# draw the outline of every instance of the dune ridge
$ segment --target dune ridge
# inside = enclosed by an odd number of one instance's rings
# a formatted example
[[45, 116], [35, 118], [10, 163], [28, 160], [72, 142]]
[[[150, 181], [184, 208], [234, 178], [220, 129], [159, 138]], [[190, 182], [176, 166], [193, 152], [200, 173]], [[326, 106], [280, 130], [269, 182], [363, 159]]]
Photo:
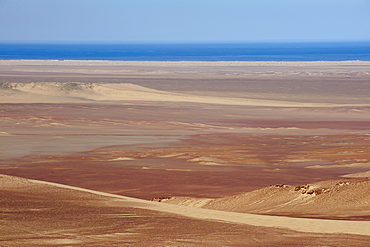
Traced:
[[4, 175], [0, 175], [0, 184], [3, 190], [16, 190], [25, 186], [30, 187], [34, 186], [41, 191], [51, 187], [55, 187], [63, 189], [70, 190], [77, 192], [82, 192], [86, 195], [104, 196], [106, 200], [106, 205], [116, 207], [122, 206], [127, 207], [129, 204], [132, 207], [157, 211], [180, 215], [197, 219], [222, 221], [226, 222], [258, 226], [284, 228], [302, 232], [323, 233], [341, 233], [365, 235], [370, 235], [370, 221], [353, 221], [331, 220], [312, 219], [277, 216], [259, 215], [243, 213], [231, 212], [184, 206], [167, 204], [150, 201], [117, 195], [91, 190], [55, 183], [21, 178]]
[[[134, 100], [145, 101], [183, 102], [231, 105], [270, 106], [283, 107], [330, 107], [349, 106], [349, 104], [310, 103], [302, 102], [253, 99], [248, 99], [225, 97], [199, 96], [183, 94], [157, 90], [128, 83], [92, 83], [70, 82], [42, 82], [22, 83], [0, 82], [0, 103], [29, 103], [58, 102], [101, 101], [121, 101], [126, 100], [130, 101]], [[350, 106], [366, 106], [366, 104], [350, 104]]]
[[250, 213], [270, 215], [281, 215], [297, 217], [318, 218], [363, 219], [368, 220], [370, 217], [370, 179], [366, 177], [362, 178], [346, 178], [340, 179], [293, 186], [289, 185], [280, 184], [237, 195], [215, 199], [175, 197], [163, 201], [172, 204], [200, 207], [209, 209], [220, 210], [244, 213]]

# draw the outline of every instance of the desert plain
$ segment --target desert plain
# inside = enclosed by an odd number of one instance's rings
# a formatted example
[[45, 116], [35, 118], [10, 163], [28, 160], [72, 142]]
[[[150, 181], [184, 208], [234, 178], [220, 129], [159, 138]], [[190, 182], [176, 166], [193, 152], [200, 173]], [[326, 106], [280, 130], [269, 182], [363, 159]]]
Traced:
[[370, 246], [370, 61], [318, 62], [167, 62], [2, 60], [0, 67], [0, 246]]

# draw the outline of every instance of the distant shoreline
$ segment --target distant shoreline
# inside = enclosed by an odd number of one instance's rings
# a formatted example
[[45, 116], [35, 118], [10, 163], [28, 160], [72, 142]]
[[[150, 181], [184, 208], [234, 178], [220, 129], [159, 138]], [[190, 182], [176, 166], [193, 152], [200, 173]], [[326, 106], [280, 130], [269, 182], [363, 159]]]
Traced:
[[70, 59], [0, 59], [0, 61], [37, 61], [60, 62], [122, 62], [145, 63], [277, 63], [291, 63], [289, 64], [298, 63], [332, 63], [355, 62], [370, 62], [370, 60], [332, 60], [334, 61], [328, 60], [322, 60], [308, 61], [304, 60], [290, 61], [282, 61], [276, 60], [266, 61], [262, 60], [254, 61], [234, 60], [230, 61], [226, 60], [215, 61], [199, 60], [178, 60], [174, 61], [168, 60], [169, 61], [159, 60], [107, 60], [91, 59], [93, 60], [87, 59], [76, 59], [78, 60]]
[[150, 60], [146, 61], [117, 60], [82, 60], [44, 59], [0, 59], [0, 63], [18, 63], [20, 62], [29, 64], [30, 63], [86, 63], [99, 63], [110, 64], [114, 63], [131, 64], [137, 65], [166, 64], [171, 64], [175, 65], [178, 64], [190, 65], [194, 64], [213, 65], [251, 65], [263, 64], [266, 65], [282, 65], [284, 64], [289, 65], [293, 65], [297, 64], [301, 65], [308, 64], [314, 65], [315, 64], [336, 65], [353, 64], [359, 65], [363, 64], [366, 65], [370, 65], [370, 61], [364, 60], [354, 60], [332, 61], [190, 61], [186, 60], [182, 61], [154, 61]]

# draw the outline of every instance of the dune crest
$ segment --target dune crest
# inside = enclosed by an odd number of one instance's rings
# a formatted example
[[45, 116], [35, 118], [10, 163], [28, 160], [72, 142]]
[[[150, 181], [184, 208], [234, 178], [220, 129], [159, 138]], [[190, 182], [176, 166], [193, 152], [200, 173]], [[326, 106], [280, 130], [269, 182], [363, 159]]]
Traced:
[[[0, 82], [0, 103], [33, 103], [56, 102], [103, 101], [119, 101], [128, 100], [177, 102], [185, 102], [230, 105], [272, 106], [281, 107], [329, 107], [342, 106], [338, 104], [318, 103], [308, 103], [289, 101], [284, 101], [252, 99], [206, 96], [182, 94], [152, 89], [129, 83], [92, 83], [70, 82], [42, 82], [22, 83]], [[352, 106], [364, 106], [356, 104]]]
[[280, 215], [298, 217], [319, 218], [368, 219], [370, 215], [370, 179], [365, 177], [354, 179], [344, 178], [340, 180], [332, 180], [294, 186], [280, 184], [241, 194], [217, 199], [181, 198], [173, 198], [163, 201], [167, 203], [199, 207], [210, 209], [236, 212], [262, 214], [273, 215]]
[[[4, 175], [0, 175], [0, 184], [3, 190], [10, 192], [15, 191], [20, 193], [23, 192], [31, 193], [34, 195], [43, 196], [57, 191], [61, 195], [73, 196], [75, 200], [79, 200], [84, 199], [93, 200], [97, 203], [106, 207], [127, 207], [150, 210], [160, 212], [180, 215], [182, 216], [204, 220], [221, 221], [225, 222], [268, 227], [286, 228], [297, 231], [317, 233], [339, 233], [339, 232], [351, 234], [370, 235], [370, 231], [366, 230], [370, 227], [370, 221], [349, 221], [331, 220], [311, 219], [295, 218], [278, 216], [258, 215], [234, 212], [230, 212], [193, 207], [166, 204], [107, 193], [86, 189], [60, 184], [16, 177]], [[37, 208], [32, 210], [38, 210]]]

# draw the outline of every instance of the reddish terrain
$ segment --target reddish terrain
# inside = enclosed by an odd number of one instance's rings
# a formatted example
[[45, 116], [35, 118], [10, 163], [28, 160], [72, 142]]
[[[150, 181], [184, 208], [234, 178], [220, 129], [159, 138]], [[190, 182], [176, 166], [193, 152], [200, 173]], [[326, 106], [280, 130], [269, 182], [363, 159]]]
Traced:
[[[312, 213], [323, 205], [321, 199], [311, 201], [313, 211], [277, 206], [276, 202], [287, 203], [295, 196], [294, 192], [269, 201], [263, 196], [277, 185], [290, 185], [289, 192], [299, 185], [314, 184], [332, 180], [366, 181], [370, 167], [370, 74], [367, 62], [309, 63], [194, 63], [146, 63], [112, 62], [0, 61], [0, 174], [51, 182], [142, 199], [175, 197], [204, 198], [220, 200], [245, 193], [267, 201], [259, 208], [244, 208], [218, 205], [209, 208], [237, 212], [302, 217], [369, 221], [368, 211], [356, 212], [356, 202], [370, 208], [366, 193], [358, 200], [355, 186], [342, 193], [350, 203], [344, 208], [336, 207], [334, 194], [325, 194], [331, 213]], [[50, 193], [51, 188], [41, 189], [12, 186], [10, 181], [21, 181], [4, 176], [7, 185], [1, 189], [2, 215], [6, 217], [0, 240], [7, 246], [18, 246], [32, 240], [34, 245], [99, 246], [109, 245], [160, 246], [212, 246], [216, 243], [231, 246], [313, 246], [321, 245], [348, 246], [366, 246], [369, 236], [338, 234], [306, 234], [278, 228], [242, 225], [191, 218], [128, 206], [116, 207], [95, 204], [99, 198], [84, 199], [86, 195], [72, 192]], [[41, 234], [46, 224], [56, 232], [52, 237]], [[47, 211], [32, 211], [31, 208], [51, 208]], [[133, 217], [119, 218], [119, 214], [137, 215]], [[271, 205], [285, 210], [272, 210]], [[107, 222], [116, 222], [108, 228]], [[113, 214], [114, 220], [105, 216]]]

